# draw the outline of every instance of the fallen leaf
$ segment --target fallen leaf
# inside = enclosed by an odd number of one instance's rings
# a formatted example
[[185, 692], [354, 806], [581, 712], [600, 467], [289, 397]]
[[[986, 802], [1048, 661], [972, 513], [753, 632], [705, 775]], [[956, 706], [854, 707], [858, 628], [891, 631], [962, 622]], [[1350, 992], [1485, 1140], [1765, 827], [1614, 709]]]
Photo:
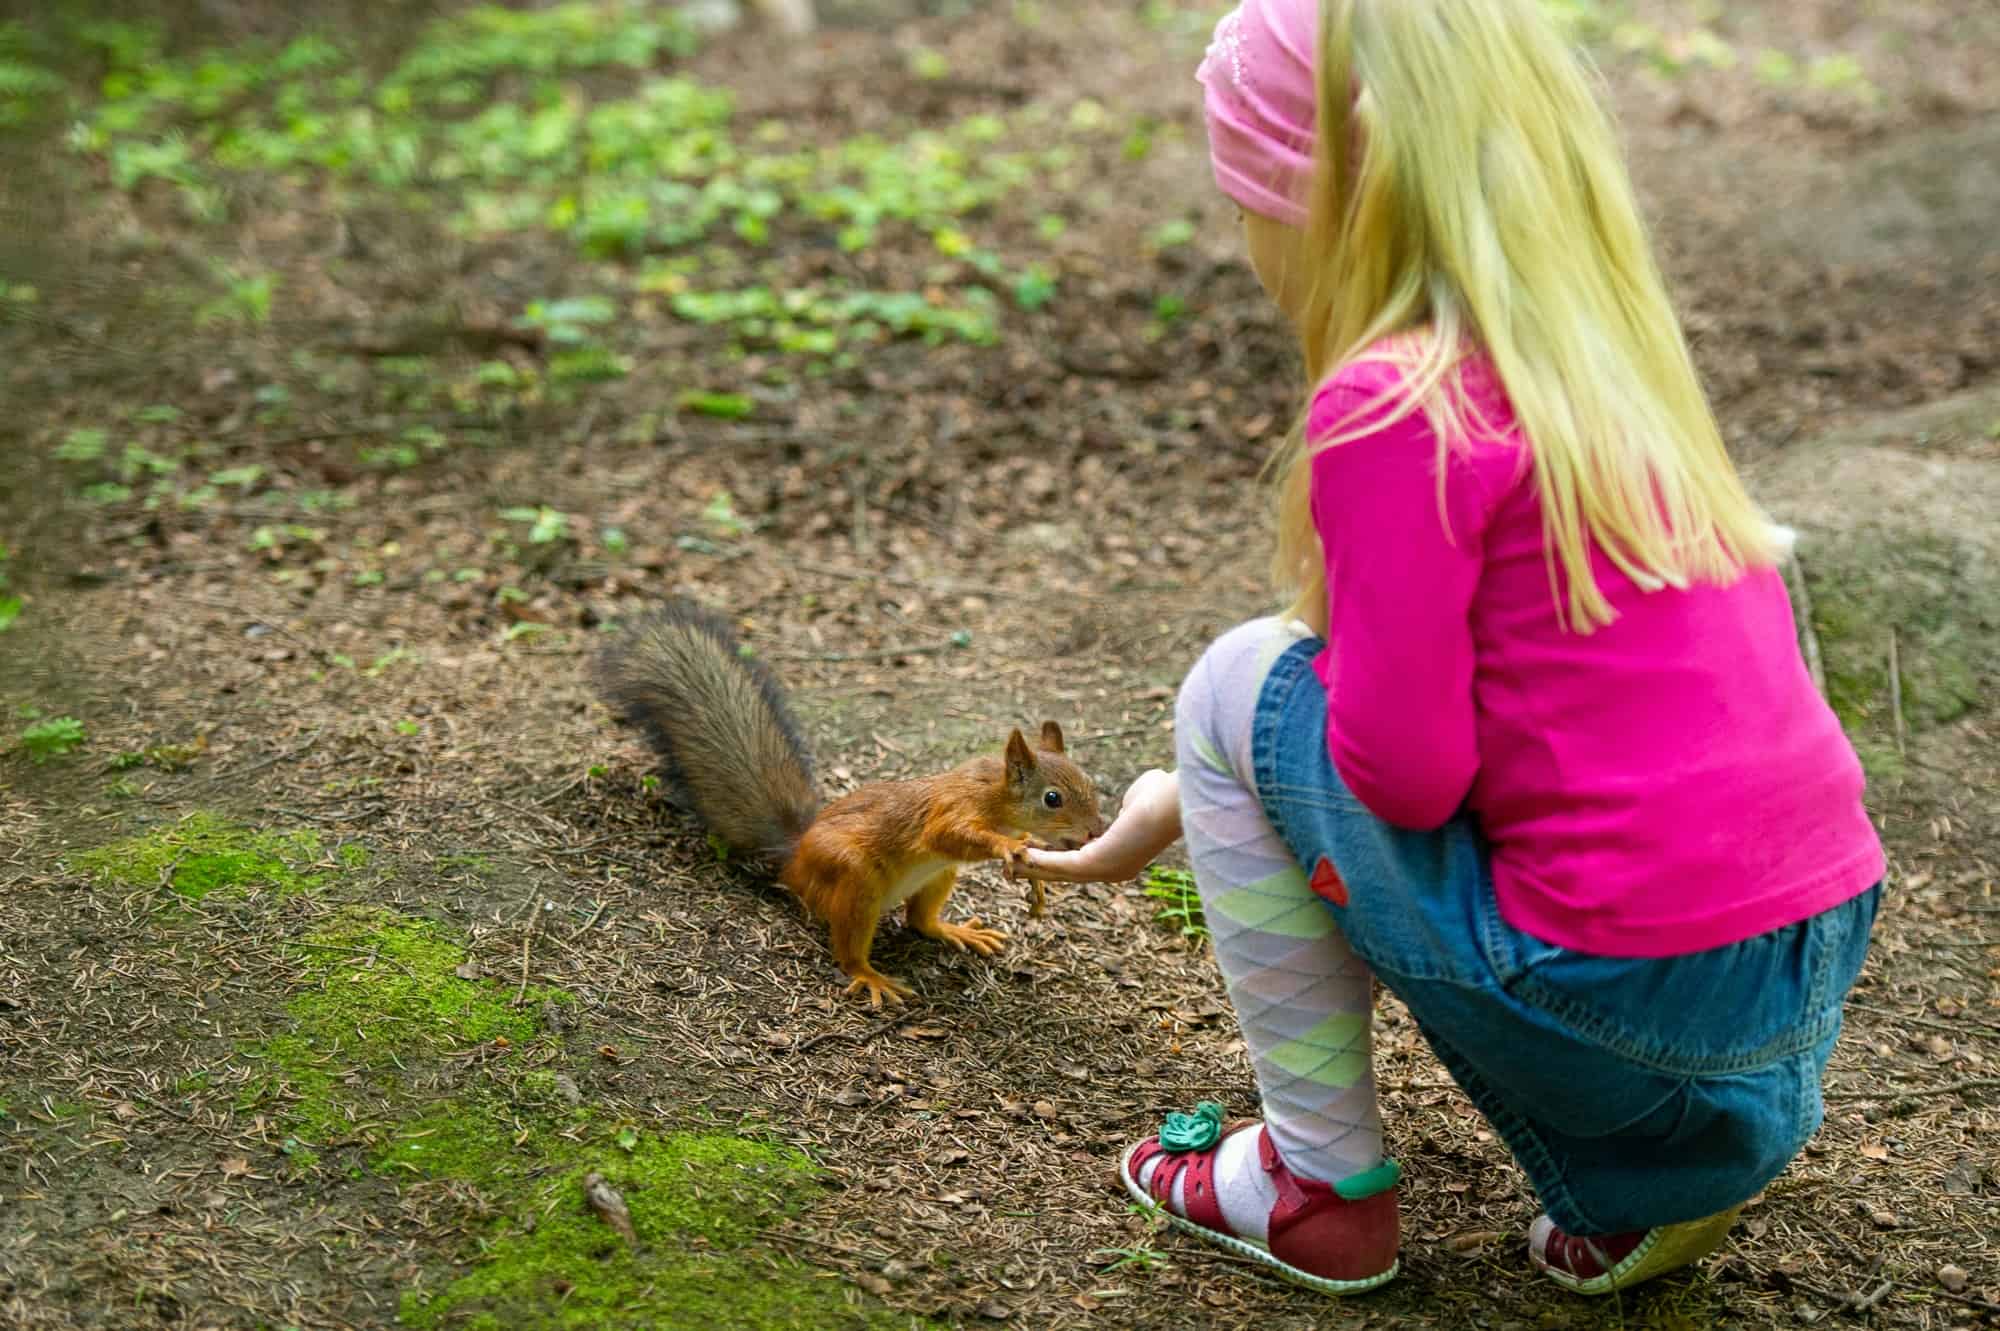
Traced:
[[1870, 1221], [1878, 1228], [1886, 1230], [1896, 1228], [1899, 1223], [1898, 1217], [1892, 1212], [1878, 1209], [1870, 1213]]
[[594, 1212], [629, 1244], [636, 1245], [637, 1240], [628, 1208], [621, 1194], [605, 1180], [601, 1174], [590, 1172], [584, 1180], [585, 1197]]
[[1006, 1320], [1011, 1314], [1010, 1310], [996, 1299], [990, 1299], [980, 1305], [978, 1312], [980, 1316], [993, 1320]]
[[137, 1106], [128, 1101], [122, 1101], [113, 1106], [113, 1114], [118, 1118], [125, 1121], [130, 1121], [139, 1117], [141, 1112]]
[[455, 968], [455, 973], [458, 977], [469, 981], [479, 979], [481, 974], [480, 968], [476, 961], [468, 959]]
[[931, 1026], [910, 1026], [902, 1029], [901, 1034], [907, 1039], [940, 1039], [945, 1038], [949, 1035], [949, 1031], [943, 1028]]
[[598, 1047], [596, 1052], [603, 1058], [614, 1063], [621, 1061], [621, 1055], [617, 1047], [606, 1044]]
[[1946, 1264], [1938, 1268], [1935, 1274], [1939, 1284], [1951, 1293], [1961, 1293], [1967, 1288], [1969, 1281], [1969, 1272], [1953, 1264]]
[[1033, 1103], [1032, 1111], [1035, 1116], [1045, 1119], [1055, 1119], [1058, 1115], [1058, 1110], [1052, 1102], [1045, 1100], [1040, 1100]]
[[1890, 1152], [1885, 1143], [1864, 1141], [1858, 1148], [1860, 1154], [1866, 1158], [1878, 1161], [1887, 1161], [1890, 1157]]
[[1486, 1230], [1474, 1230], [1461, 1232], [1450, 1236], [1445, 1240], [1445, 1246], [1453, 1252], [1468, 1253], [1507, 1236], [1500, 1231]]
[[940, 1164], [947, 1166], [965, 1164], [970, 1158], [970, 1151], [959, 1148], [954, 1148], [943, 1152], [937, 1157]]
[[1949, 1058], [1953, 1052], [1953, 1047], [1950, 1041], [1941, 1036], [1933, 1035], [1928, 1038], [1926, 1045], [1929, 1052], [1935, 1057], [1941, 1059]]
[[783, 1031], [773, 1031], [768, 1033], [763, 1037], [763, 1041], [768, 1047], [781, 1050], [790, 1048], [794, 1042], [791, 1034]]
[[957, 1192], [950, 1192], [939, 1196], [937, 1200], [941, 1204], [951, 1206], [963, 1206], [968, 1200], [965, 1194]]
[[893, 1288], [892, 1282], [880, 1275], [865, 1271], [856, 1274], [854, 1278], [856, 1284], [871, 1294], [879, 1297], [889, 1294]]
[[1942, 1180], [1942, 1188], [1946, 1194], [1958, 1196], [1968, 1196], [1977, 1194], [1981, 1188], [1983, 1176], [1982, 1166], [1971, 1154], [1961, 1154]]
[[847, 1107], [857, 1107], [871, 1103], [871, 1098], [866, 1091], [857, 1086], [849, 1086], [836, 1093], [831, 1097], [835, 1103]]
[[219, 1168], [226, 1178], [238, 1178], [250, 1175], [251, 1167], [246, 1157], [233, 1157], [222, 1160]]

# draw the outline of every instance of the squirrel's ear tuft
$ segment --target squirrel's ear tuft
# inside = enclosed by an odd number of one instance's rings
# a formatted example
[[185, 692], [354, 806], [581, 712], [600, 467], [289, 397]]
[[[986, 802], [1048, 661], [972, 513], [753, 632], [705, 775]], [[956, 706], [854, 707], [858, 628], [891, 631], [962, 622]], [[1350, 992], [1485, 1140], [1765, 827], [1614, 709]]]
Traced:
[[1057, 722], [1048, 719], [1042, 724], [1040, 736], [1040, 748], [1045, 751], [1060, 754], [1065, 753], [1063, 732]]
[[1004, 753], [1006, 775], [1008, 782], [1016, 784], [1025, 783], [1036, 769], [1036, 761], [1021, 731], [1016, 728], [1011, 731]]

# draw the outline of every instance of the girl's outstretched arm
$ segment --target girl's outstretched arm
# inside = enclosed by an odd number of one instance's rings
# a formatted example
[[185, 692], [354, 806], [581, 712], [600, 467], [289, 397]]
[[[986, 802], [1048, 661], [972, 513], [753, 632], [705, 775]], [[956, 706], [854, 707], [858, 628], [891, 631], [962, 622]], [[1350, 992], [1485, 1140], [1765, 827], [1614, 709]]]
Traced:
[[1030, 848], [1026, 853], [1026, 867], [1015, 872], [1029, 880], [1068, 882], [1117, 882], [1132, 879], [1181, 835], [1178, 773], [1154, 769], [1141, 774], [1125, 792], [1117, 817], [1105, 832], [1077, 851], [1046, 851]]

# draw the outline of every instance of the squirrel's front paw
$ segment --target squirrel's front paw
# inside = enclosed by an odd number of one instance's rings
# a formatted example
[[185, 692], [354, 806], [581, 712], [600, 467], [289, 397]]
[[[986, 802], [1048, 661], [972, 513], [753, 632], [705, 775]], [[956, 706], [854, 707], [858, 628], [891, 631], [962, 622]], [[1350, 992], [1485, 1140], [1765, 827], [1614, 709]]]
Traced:
[[1024, 837], [1017, 841], [1006, 843], [1000, 853], [1003, 877], [1007, 881], [1014, 881], [1027, 867], [1027, 851], [1030, 847], [1030, 839]]
[[873, 1008], [880, 1009], [885, 1001], [892, 1005], [900, 1004], [906, 998], [914, 995], [914, 991], [906, 984], [871, 969], [865, 969], [852, 974], [851, 981], [844, 992], [848, 997], [865, 991]]
[[980, 926], [980, 921], [975, 917], [962, 925], [939, 922], [936, 936], [939, 940], [964, 950], [974, 951], [986, 956], [995, 955], [1001, 950], [1008, 936], [1000, 931]]

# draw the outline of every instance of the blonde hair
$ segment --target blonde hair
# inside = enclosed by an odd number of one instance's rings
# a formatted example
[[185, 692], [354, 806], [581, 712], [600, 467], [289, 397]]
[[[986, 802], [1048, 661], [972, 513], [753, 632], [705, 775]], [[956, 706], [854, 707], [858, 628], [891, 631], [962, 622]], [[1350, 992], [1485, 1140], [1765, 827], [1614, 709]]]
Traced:
[[[1616, 617], [1590, 570], [1590, 541], [1625, 575], [1646, 590], [1732, 580], [1746, 567], [1776, 562], [1774, 530], [1751, 500], [1727, 454], [1648, 243], [1612, 125], [1581, 59], [1533, 0], [1320, 0], [1316, 169], [1308, 224], [1299, 244], [1308, 284], [1299, 323], [1309, 387], [1359, 359], [1388, 359], [1404, 365], [1410, 407], [1424, 409], [1439, 437], [1440, 516], [1446, 440], [1462, 434], [1469, 407], [1452, 368], [1474, 347], [1483, 348], [1499, 374], [1533, 458], [1551, 586], [1560, 622], [1586, 633]], [[1304, 414], [1271, 464], [1278, 484], [1276, 583], [1294, 598], [1290, 613], [1325, 631], [1325, 571], [1310, 511], [1311, 453], [1353, 437], [1353, 431], [1307, 445]]]

